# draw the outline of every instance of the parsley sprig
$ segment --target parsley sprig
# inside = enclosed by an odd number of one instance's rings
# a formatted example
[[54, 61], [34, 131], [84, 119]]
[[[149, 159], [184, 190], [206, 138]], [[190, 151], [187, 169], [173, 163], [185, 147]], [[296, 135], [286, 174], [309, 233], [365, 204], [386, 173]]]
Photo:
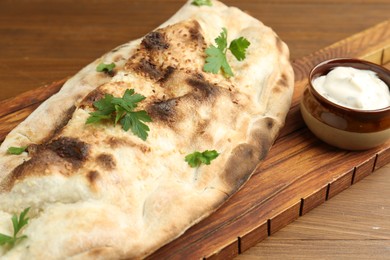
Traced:
[[195, 0], [190, 4], [197, 6], [204, 6], [202, 5], [208, 6], [212, 6], [212, 4], [211, 0]]
[[18, 234], [21, 230], [22, 228], [28, 224], [29, 218], [27, 217], [26, 216], [30, 208], [26, 208], [23, 212], [20, 213], [19, 218], [18, 216], [14, 214], [11, 219], [12, 220], [13, 228], [14, 231], [12, 236], [0, 233], [0, 246], [8, 244], [12, 247], [20, 240], [21, 240], [28, 237], [25, 235], [18, 236]]
[[207, 55], [206, 62], [203, 68], [204, 71], [209, 72], [216, 74], [221, 70], [226, 77], [234, 76], [231, 68], [227, 60], [226, 54], [228, 50], [231, 52], [238, 61], [243, 61], [246, 57], [246, 49], [250, 46], [250, 42], [246, 38], [242, 37], [237, 38], [232, 41], [228, 48], [227, 37], [227, 29], [222, 27], [222, 31], [220, 34], [215, 40], [216, 46], [212, 45], [208, 47], [205, 51]]
[[96, 71], [99, 72], [111, 73], [115, 67], [116, 66], [115, 63], [105, 64], [106, 63], [101, 63], [96, 67]]
[[104, 98], [97, 101], [93, 104], [97, 111], [90, 113], [90, 117], [87, 119], [86, 124], [97, 123], [103, 120], [113, 120], [115, 125], [118, 123], [120, 123], [125, 131], [131, 130], [134, 134], [140, 138], [145, 141], [148, 135], [149, 127], [142, 122], [150, 122], [152, 121], [150, 117], [146, 111], [142, 110], [138, 111], [134, 111], [138, 103], [146, 98], [142, 95], [135, 93], [134, 89], [127, 89], [121, 99], [110, 94], [105, 94]]
[[202, 164], [210, 165], [211, 161], [218, 157], [219, 155], [219, 153], [215, 150], [206, 150], [202, 152], [196, 151], [193, 153], [189, 154], [185, 157], [185, 161], [192, 167], [194, 168], [198, 167]]
[[24, 146], [22, 147], [9, 147], [7, 150], [7, 152], [8, 154], [19, 155], [26, 151], [27, 147], [28, 146]]

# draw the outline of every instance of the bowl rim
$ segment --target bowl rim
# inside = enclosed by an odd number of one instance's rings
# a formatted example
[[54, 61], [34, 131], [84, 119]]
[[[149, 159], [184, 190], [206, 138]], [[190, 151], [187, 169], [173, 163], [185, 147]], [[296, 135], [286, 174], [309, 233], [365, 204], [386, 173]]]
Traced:
[[318, 100], [322, 103], [337, 110], [360, 115], [379, 114], [390, 113], [390, 106], [378, 109], [356, 109], [340, 105], [326, 98], [317, 91], [314, 87], [312, 83], [313, 79], [323, 75], [327, 75], [331, 69], [341, 66], [344, 67], [351, 67], [362, 70], [369, 70], [374, 71], [381, 80], [385, 82], [390, 91], [390, 70], [382, 66], [369, 61], [353, 58], [334, 58], [332, 59], [324, 60], [316, 65], [310, 70], [308, 80], [309, 89]]

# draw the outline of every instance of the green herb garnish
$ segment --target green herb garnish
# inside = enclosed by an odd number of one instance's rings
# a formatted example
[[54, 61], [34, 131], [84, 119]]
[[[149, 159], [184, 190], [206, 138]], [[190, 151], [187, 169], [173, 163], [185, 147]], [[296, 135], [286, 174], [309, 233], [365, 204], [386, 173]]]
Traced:
[[232, 40], [228, 48], [227, 37], [227, 29], [223, 28], [221, 33], [215, 40], [217, 47], [213, 45], [209, 46], [205, 51], [207, 55], [206, 62], [203, 68], [204, 71], [209, 72], [216, 74], [221, 70], [226, 77], [234, 76], [234, 75], [226, 57], [226, 54], [228, 50], [234, 55], [237, 60], [241, 61], [246, 58], [246, 49], [249, 47], [250, 43], [246, 38], [242, 37]]
[[140, 138], [145, 141], [148, 135], [149, 127], [142, 122], [150, 122], [152, 121], [146, 111], [142, 110], [138, 111], [134, 111], [134, 110], [139, 102], [145, 99], [145, 97], [139, 94], [135, 94], [134, 89], [127, 89], [124, 94], [122, 98], [115, 97], [110, 94], [105, 94], [105, 97], [97, 101], [93, 104], [97, 111], [90, 113], [90, 117], [87, 119], [86, 124], [97, 123], [103, 120], [113, 120], [115, 125], [119, 122], [124, 130], [127, 131], [130, 129], [134, 134]]
[[12, 247], [16, 244], [16, 242], [28, 237], [25, 235], [18, 236], [19, 231], [26, 225], [28, 224], [29, 218], [27, 217], [26, 216], [30, 208], [26, 208], [20, 215], [18, 219], [17, 215], [13, 215], [11, 219], [12, 221], [13, 227], [14, 233], [13, 231], [13, 236], [6, 235], [0, 233], [0, 246], [8, 244]]
[[250, 42], [245, 38], [244, 37], [240, 37], [232, 41], [231, 42], [229, 48], [229, 49], [238, 61], [241, 61], [245, 59], [246, 57], [246, 49], [250, 46]]
[[199, 152], [197, 151], [191, 154], [189, 154], [185, 157], [185, 161], [188, 162], [189, 165], [194, 168], [198, 167], [202, 164], [210, 165], [208, 164], [212, 163], [210, 162], [219, 156], [219, 153], [215, 150], [209, 151], [211, 150], [205, 150], [207, 151]]
[[195, 0], [190, 4], [197, 6], [201, 6], [205, 5], [208, 6], [212, 6], [212, 4], [211, 0]]
[[99, 72], [104, 72], [108, 73], [112, 72], [116, 65], [115, 64], [115, 63], [106, 64], [102, 63], [101, 63], [96, 67], [96, 71]]
[[26, 151], [27, 147], [28, 146], [25, 146], [21, 147], [9, 147], [7, 150], [8, 153], [11, 154], [15, 155], [19, 155]]

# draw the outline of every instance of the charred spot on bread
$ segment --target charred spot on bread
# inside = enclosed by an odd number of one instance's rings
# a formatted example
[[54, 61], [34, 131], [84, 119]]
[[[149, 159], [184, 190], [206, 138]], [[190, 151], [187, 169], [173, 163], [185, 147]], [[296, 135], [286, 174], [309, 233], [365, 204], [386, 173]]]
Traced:
[[196, 21], [194, 20], [191, 27], [188, 29], [190, 36], [191, 40], [204, 43], [204, 38], [201, 32], [200, 28], [200, 24]]
[[160, 69], [159, 70], [158, 66], [148, 59], [144, 58], [142, 58], [135, 68], [136, 71], [146, 75], [150, 78], [155, 80], [159, 80], [160, 78], [164, 76], [164, 72]]
[[167, 122], [171, 122], [174, 121], [175, 113], [176, 115], [175, 107], [177, 106], [178, 100], [175, 98], [171, 99], [158, 101], [156, 101], [152, 103], [147, 107], [147, 111], [150, 116], [155, 120], [155, 119]]
[[275, 120], [272, 118], [268, 118], [270, 117], [264, 119], [265, 121], [266, 127], [267, 125], [268, 130], [271, 130], [275, 125]]
[[258, 145], [259, 149], [258, 149], [260, 153], [259, 154], [258, 160], [260, 161], [264, 159], [268, 153], [273, 141], [271, 140], [270, 135], [261, 135], [257, 141], [258, 141]]
[[237, 146], [233, 149], [229, 158], [227, 161], [225, 168], [221, 177], [222, 181], [229, 187], [233, 187], [232, 192], [236, 191], [244, 183], [248, 180], [257, 165], [259, 156], [259, 152], [254, 145], [247, 144], [244, 143]]
[[87, 177], [88, 181], [92, 184], [96, 182], [95, 181], [99, 178], [99, 172], [95, 170], [91, 170], [93, 171], [89, 171], [87, 175]]
[[87, 144], [75, 138], [69, 137], [61, 137], [57, 139], [46, 145], [46, 148], [54, 152], [60, 157], [68, 160], [75, 161], [81, 161], [85, 160], [88, 155], [88, 150], [89, 152], [88, 146]]
[[289, 87], [288, 78], [286, 74], [284, 73], [282, 73], [279, 80], [278, 81], [276, 85], [277, 86], [284, 87], [282, 88], [287, 88]]
[[265, 117], [256, 121], [253, 126], [250, 133], [248, 142], [255, 147], [256, 147], [259, 152], [259, 156], [258, 160], [262, 160], [268, 154], [269, 150], [272, 145], [273, 141], [277, 135], [279, 127], [275, 127], [279, 124], [274, 118], [270, 117]]
[[166, 41], [164, 34], [158, 31], [155, 31], [150, 33], [145, 36], [141, 43], [141, 45], [145, 47], [145, 49], [149, 50], [164, 50], [169, 48], [169, 44]]
[[27, 149], [26, 149], [29, 155], [30, 156], [32, 157], [36, 155], [39, 148], [39, 145], [35, 144], [31, 144], [29, 145], [28, 145]]
[[142, 76], [145, 76], [161, 84], [162, 84], [166, 83], [175, 71], [177, 69], [173, 66], [168, 66], [164, 68], [164, 67], [159, 64], [155, 62], [149, 57], [144, 57], [139, 60], [139, 62], [133, 63], [128, 63], [128, 68], [132, 69], [135, 72]]
[[99, 154], [96, 158], [97, 163], [104, 169], [107, 170], [111, 170], [115, 169], [116, 165], [116, 162], [112, 155], [103, 153], [101, 154]]
[[72, 118], [73, 114], [76, 109], [76, 105], [75, 107], [74, 105], [65, 111], [64, 112], [64, 116], [59, 119], [54, 128], [51, 132], [47, 137], [43, 139], [42, 143], [45, 143], [59, 135], [63, 129], [68, 123], [71, 118]]
[[199, 74], [198, 73], [195, 77], [191, 77], [186, 80], [187, 84], [188, 84], [193, 88], [194, 92], [196, 92], [200, 93], [203, 98], [207, 98], [213, 95], [217, 92], [217, 87], [216, 87], [212, 84], [204, 79], [203, 76], [199, 76]]
[[103, 98], [105, 94], [101, 89], [102, 88], [96, 88], [85, 96], [83, 100], [81, 101], [80, 108], [91, 107], [93, 106], [93, 103]]
[[114, 77], [116, 75], [117, 71], [114, 69], [112, 70], [104, 70], [103, 72], [104, 74], [109, 76], [110, 77]]
[[171, 76], [174, 72], [175, 71], [175, 67], [171, 66], [169, 66], [164, 70], [164, 74], [163, 75], [159, 80], [160, 83], [165, 83]]
[[203, 74], [201, 73], [196, 73], [192, 76], [195, 76], [193, 77], [199, 80], [204, 81], [205, 81], [205, 78]]
[[[16, 182], [21, 181], [25, 178], [29, 176], [40, 176], [45, 175], [46, 171], [50, 165], [56, 165], [60, 164], [63, 160], [54, 154], [53, 152], [49, 151], [41, 150], [38, 155], [31, 158], [30, 160], [26, 161], [14, 168], [12, 172], [4, 178], [0, 184], [0, 193], [6, 191], [10, 191]], [[63, 169], [61, 173], [64, 174], [65, 171], [69, 171], [67, 169]]]
[[88, 155], [88, 145], [85, 143], [74, 138], [66, 137], [62, 137], [47, 144], [36, 145], [31, 148], [33, 152], [30, 160], [24, 162], [15, 168], [0, 184], [0, 191], [10, 190], [16, 182], [22, 180], [28, 176], [43, 176], [53, 171], [57, 172], [65, 176], [69, 176], [82, 166]]

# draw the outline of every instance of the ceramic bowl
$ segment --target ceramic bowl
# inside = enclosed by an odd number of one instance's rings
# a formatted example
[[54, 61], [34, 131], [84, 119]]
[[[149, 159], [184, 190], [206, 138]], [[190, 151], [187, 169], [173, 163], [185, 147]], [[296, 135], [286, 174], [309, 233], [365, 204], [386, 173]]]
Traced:
[[304, 91], [301, 101], [300, 107], [302, 116], [307, 126], [318, 138], [331, 145], [348, 150], [366, 150], [381, 145], [390, 139], [390, 106], [381, 109], [371, 110], [364, 110], [354, 109], [342, 106], [330, 101], [317, 92], [312, 83], [314, 79], [320, 76], [325, 75], [332, 69], [339, 66], [352, 67], [358, 69], [375, 71], [378, 77], [385, 82], [390, 90], [390, 71], [383, 67], [370, 62], [356, 59], [331, 59], [323, 62], [314, 67], [310, 72], [308, 85]]

